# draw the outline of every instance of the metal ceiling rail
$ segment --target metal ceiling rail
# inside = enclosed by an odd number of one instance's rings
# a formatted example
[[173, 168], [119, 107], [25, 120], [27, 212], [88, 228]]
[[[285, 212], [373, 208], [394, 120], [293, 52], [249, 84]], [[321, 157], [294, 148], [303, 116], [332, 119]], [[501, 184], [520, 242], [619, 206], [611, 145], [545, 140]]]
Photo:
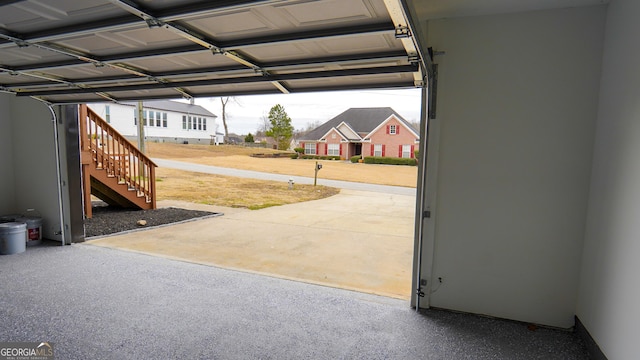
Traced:
[[[146, 50], [99, 57], [95, 56], [93, 57], [98, 63], [103, 64], [116, 63], [125, 61], [138, 60], [154, 57], [163, 56], [168, 54], [175, 55], [188, 55], [197, 52], [208, 51], [197, 45], [187, 45], [173, 48], [166, 48], [150, 50]], [[74, 59], [24, 65], [13, 67], [17, 70], [25, 71], [36, 70], [41, 70], [70, 67], [74, 66], [85, 65], [86, 62], [76, 58]]]
[[[323, 30], [276, 35], [272, 37], [262, 37], [257, 39], [244, 39], [218, 43], [208, 39], [201, 39], [201, 41], [208, 42], [214, 48], [224, 49], [221, 51], [239, 50], [250, 46], [267, 45], [279, 45], [283, 43], [299, 41], [311, 41], [334, 37], [362, 35], [380, 33], [394, 33], [395, 29], [392, 24], [385, 23], [356, 27], [352, 26], [336, 28], [324, 31]], [[159, 56], [176, 55], [188, 55], [192, 53], [205, 51], [202, 44], [196, 45], [187, 45], [170, 48], [163, 48], [116, 54], [102, 56], [96, 59], [103, 63], [138, 60]], [[81, 65], [84, 63], [77, 60], [69, 60], [18, 66], [16, 70], [40, 70]], [[21, 37], [15, 37], [16, 39], [24, 41]]]
[[[186, 39], [212, 51], [213, 54], [221, 54], [230, 59], [265, 75], [269, 74], [254, 60], [241, 53], [234, 51], [226, 50], [219, 46], [215, 42], [194, 30], [190, 29], [185, 26], [176, 23], [165, 21], [142, 9], [140, 5], [131, 0], [112, 0], [113, 4], [139, 17], [146, 22], [150, 28], [157, 27], [161, 27], [170, 31]], [[276, 81], [272, 81], [273, 85], [284, 93], [288, 93], [285, 87]]]
[[[406, 52], [395, 50], [387, 52], [379, 52], [356, 55], [336, 56], [324, 57], [312, 59], [280, 61], [263, 63], [263, 68], [269, 71], [279, 71], [286, 70], [290, 71], [313, 66], [340, 65], [347, 65], [355, 63], [362, 64], [373, 64], [381, 62], [407, 62]], [[244, 65], [232, 65], [234, 66], [212, 67], [200, 68], [184, 70], [177, 70], [158, 73], [148, 72], [152, 76], [172, 80], [176, 77], [212, 73], [223, 76], [227, 73], [236, 73], [248, 70]], [[73, 82], [77, 84], [98, 84], [102, 83], [126, 81], [139, 79], [139, 76], [123, 75], [117, 75], [115, 76], [79, 78], [74, 78]], [[4, 85], [9, 88], [22, 88], [37, 87], [51, 85], [49, 82], [24, 82], [26, 83], [6, 84]]]
[[[390, 89], [399, 89], [411, 87], [413, 83], [408, 83], [405, 81], [392, 82], [394, 83], [387, 82], [375, 83], [355, 84], [320, 86], [316, 86], [302, 87], [298, 89], [292, 89], [291, 93], [313, 92], [334, 91], [355, 90]], [[243, 89], [227, 89], [220, 91], [201, 92], [197, 93], [198, 97], [244, 96], [255, 95], [280, 94], [280, 92], [274, 88], [268, 89], [253, 89], [249, 90]], [[117, 102], [126, 101], [140, 101], [164, 99], [175, 99], [175, 96], [167, 95], [151, 95], [147, 96], [136, 93], [130, 95], [115, 97]], [[96, 102], [96, 98], [87, 98], [75, 97], [77, 98], [66, 100], [49, 100], [53, 104], [68, 104]]]
[[237, 78], [215, 79], [185, 81], [166, 84], [161, 83], [96, 87], [86, 89], [82, 88], [69, 89], [31, 91], [22, 91], [17, 94], [19, 96], [49, 96], [59, 94], [78, 94], [91, 93], [96, 91], [107, 92], [113, 92], [143, 90], [178, 87], [187, 87], [208, 86], [249, 83], [311, 79], [335, 77], [373, 75], [409, 72], [414, 72], [418, 70], [418, 64], [410, 65], [375, 67], [359, 69], [338, 70], [311, 72], [304, 72], [288, 74], [273, 74], [266, 76], [236, 77]]
[[[32, 46], [38, 48], [76, 58], [76, 59], [85, 63], [90, 63], [97, 67], [108, 66], [135, 75], [148, 78], [149, 80], [164, 83], [167, 81], [165, 80], [157, 78], [145, 73], [140, 70], [128, 65], [112, 63], [105, 63], [99, 60], [75, 50], [69, 49], [56, 44], [32, 43], [2, 32], [0, 35], [1, 38], [14, 42], [17, 46], [22, 47]], [[37, 77], [58, 82], [62, 82], [61, 79], [49, 74], [45, 74], [38, 76], [24, 70], [15, 68], [12, 70], [28, 76]], [[183, 90], [178, 88], [174, 89], [187, 98], [191, 98], [192, 96]], [[79, 85], [67, 80], [63, 80], [64, 82], [77, 87], [84, 88], [85, 86]]]
[[[409, 22], [402, 5], [398, 0], [383, 0], [395, 27], [396, 36], [401, 42], [408, 56], [411, 58], [419, 59], [420, 54], [419, 53], [415, 42], [415, 38], [409, 25]], [[424, 86], [425, 82], [423, 72], [419, 71], [414, 74], [414, 81], [416, 86]]]
[[[134, 14], [123, 14], [115, 17], [55, 28], [36, 31], [24, 34], [21, 37], [26, 40], [34, 42], [49, 41], [53, 41], [73, 36], [85, 35], [103, 31], [109, 31], [116, 30], [133, 26], [140, 24], [140, 18]], [[170, 8], [157, 10], [156, 17], [164, 21], [172, 21], [197, 16], [209, 14], [217, 14], [222, 12], [261, 5], [277, 4], [291, 2], [291, 0], [220, 0], [216, 1], [205, 1], [189, 4], [182, 4], [178, 6]], [[0, 0], [0, 7], [6, 5], [10, 5], [14, 3], [26, 2], [29, 0]], [[10, 42], [0, 44], [0, 49], [6, 44], [10, 44]]]

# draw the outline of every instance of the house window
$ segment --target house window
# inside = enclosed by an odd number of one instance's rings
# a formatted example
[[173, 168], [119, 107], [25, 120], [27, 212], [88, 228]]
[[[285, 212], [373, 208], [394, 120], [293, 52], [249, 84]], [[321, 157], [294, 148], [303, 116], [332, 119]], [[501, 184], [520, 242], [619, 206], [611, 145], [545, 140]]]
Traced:
[[410, 145], [402, 145], [402, 150], [401, 157], [404, 158], [410, 158], [412, 157], [411, 152], [412, 152], [411, 150], [412, 146]]
[[390, 125], [389, 128], [389, 134], [393, 135], [397, 134], [397, 130], [396, 125]]
[[105, 107], [105, 119], [107, 123], [110, 123], [110, 107], [111, 106], [107, 105]]
[[305, 143], [305, 154], [308, 155], [315, 155], [316, 153], [316, 143]]
[[137, 110], [139, 109], [134, 109], [134, 125], [137, 125], [138, 124], [138, 120], [137, 115], [138, 115], [138, 111]]
[[190, 115], [188, 118], [188, 125], [187, 129], [191, 129], [192, 127], [192, 118]]
[[202, 119], [200, 116], [198, 119], [198, 130], [202, 130]]
[[340, 144], [328, 144], [327, 155], [332, 156], [339, 156], [340, 154]]
[[380, 144], [376, 144], [375, 143], [374, 148], [373, 156], [382, 157], [383, 155], [382, 145]]
[[156, 125], [157, 127], [161, 127], [162, 126], [161, 119], [161, 114], [160, 112], [156, 112]]
[[207, 129], [206, 122], [206, 118], [203, 118], [203, 130], [206, 131]]
[[163, 127], [166, 128], [168, 127], [167, 114], [168, 113], [162, 113]]
[[147, 112], [145, 109], [143, 112], [143, 125], [146, 126], [147, 126]]
[[185, 115], [183, 115], [182, 120], [182, 127], [183, 129], [187, 129], [187, 116]]

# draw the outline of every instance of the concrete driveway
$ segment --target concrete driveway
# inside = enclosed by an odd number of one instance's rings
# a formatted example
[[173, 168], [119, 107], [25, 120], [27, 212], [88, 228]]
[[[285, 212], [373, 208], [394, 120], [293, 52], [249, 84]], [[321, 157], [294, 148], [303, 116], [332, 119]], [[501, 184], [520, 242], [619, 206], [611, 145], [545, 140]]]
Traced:
[[338, 195], [325, 199], [257, 210], [236, 209], [177, 202], [161, 202], [158, 206], [172, 206], [223, 212], [225, 216], [195, 221], [88, 241], [86, 244], [144, 253], [152, 255], [306, 282], [404, 299], [408, 299], [411, 293], [411, 274], [413, 243], [415, 196], [342, 189]]

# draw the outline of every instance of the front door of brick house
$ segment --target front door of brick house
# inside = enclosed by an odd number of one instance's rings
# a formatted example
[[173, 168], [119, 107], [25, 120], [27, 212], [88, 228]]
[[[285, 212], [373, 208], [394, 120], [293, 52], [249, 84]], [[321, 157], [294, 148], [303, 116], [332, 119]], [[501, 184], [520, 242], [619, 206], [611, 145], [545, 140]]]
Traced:
[[356, 145], [355, 143], [355, 151], [353, 155], [355, 156], [357, 155], [361, 155], [362, 153], [362, 145], [361, 143], [357, 143]]

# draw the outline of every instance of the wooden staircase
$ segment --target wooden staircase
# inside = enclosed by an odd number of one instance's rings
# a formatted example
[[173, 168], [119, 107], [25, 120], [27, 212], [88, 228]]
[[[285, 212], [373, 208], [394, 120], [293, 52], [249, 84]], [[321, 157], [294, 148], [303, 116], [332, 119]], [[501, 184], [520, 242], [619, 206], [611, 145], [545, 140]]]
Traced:
[[81, 158], [83, 182], [83, 190], [85, 214], [87, 218], [92, 218], [91, 195], [95, 196], [109, 204], [128, 208], [149, 209], [156, 209], [155, 176], [155, 169], [157, 165], [120, 134], [103, 119], [84, 104], [79, 106], [80, 131], [81, 135]]

